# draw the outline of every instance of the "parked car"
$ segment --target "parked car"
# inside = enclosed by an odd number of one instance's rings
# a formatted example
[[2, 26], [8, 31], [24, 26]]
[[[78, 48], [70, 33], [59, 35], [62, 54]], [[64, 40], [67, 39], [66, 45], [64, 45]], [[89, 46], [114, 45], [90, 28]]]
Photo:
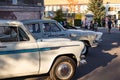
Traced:
[[[37, 75], [49, 73], [50, 75], [51, 80], [70, 80], [73, 76], [75, 73], [76, 67], [79, 66], [80, 62], [84, 63], [86, 62], [85, 60], [81, 58], [81, 53], [84, 48], [84, 43], [82, 42], [76, 41], [72, 41], [68, 39], [64, 38], [45, 38], [40, 34], [38, 34], [37, 30], [40, 30], [39, 26], [35, 28], [35, 32], [34, 35], [28, 31], [22, 23], [18, 21], [6, 20], [0, 20], [0, 79], [10, 78], [15, 77], [27, 76], [32, 75]], [[30, 30], [34, 31], [32, 29]], [[30, 28], [32, 28], [34, 29], [33, 27]]]
[[98, 46], [100, 41], [101, 41], [101, 38], [103, 34], [102, 32], [89, 31], [87, 30], [85, 31], [81, 30], [69, 29], [65, 29], [61, 24], [54, 20], [24, 20], [20, 21], [24, 23], [23, 24], [27, 27], [29, 31], [33, 33], [33, 34], [37, 32], [41, 32], [38, 34], [40, 38], [41, 36], [45, 38], [57, 37], [57, 38], [59, 37], [73, 39], [71, 40], [83, 41], [85, 45], [85, 47], [83, 51], [82, 50], [82, 54], [87, 55], [88, 53], [88, 47], [94, 47]]

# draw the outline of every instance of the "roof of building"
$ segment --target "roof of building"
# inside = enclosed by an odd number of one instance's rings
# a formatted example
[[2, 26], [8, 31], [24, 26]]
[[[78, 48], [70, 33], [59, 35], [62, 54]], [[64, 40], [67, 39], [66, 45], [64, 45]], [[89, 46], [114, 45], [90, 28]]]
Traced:
[[47, 5], [55, 5], [68, 4], [87, 4], [89, 0], [44, 0], [46, 6]]
[[107, 3], [114, 4], [120, 4], [120, 0], [103, 0], [104, 5], [105, 4]]
[[[89, 0], [44, 0], [46, 6], [47, 5], [58, 5], [71, 4], [88, 4]], [[103, 0], [103, 3], [106, 4], [106, 3], [113, 4], [120, 4], [120, 0]]]

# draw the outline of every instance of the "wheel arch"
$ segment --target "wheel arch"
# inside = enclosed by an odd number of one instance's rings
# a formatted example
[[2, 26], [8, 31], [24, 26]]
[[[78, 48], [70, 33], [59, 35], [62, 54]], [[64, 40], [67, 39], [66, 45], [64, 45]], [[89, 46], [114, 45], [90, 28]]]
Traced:
[[55, 58], [48, 72], [49, 74], [50, 72], [50, 71], [52, 68], [54, 64], [57, 59], [63, 56], [66, 56], [72, 59], [74, 60], [72, 61], [75, 61], [76, 66], [77, 64], [77, 60], [74, 54], [70, 53], [72, 54], [67, 54], [59, 55]]
[[84, 45], [91, 46], [89, 41], [87, 40], [79, 40], [85, 43], [86, 44]]

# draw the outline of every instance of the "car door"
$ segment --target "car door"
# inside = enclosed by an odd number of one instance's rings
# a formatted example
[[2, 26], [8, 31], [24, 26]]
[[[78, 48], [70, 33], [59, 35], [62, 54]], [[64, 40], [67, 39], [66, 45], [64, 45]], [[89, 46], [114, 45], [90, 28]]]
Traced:
[[43, 33], [43, 37], [45, 38], [49, 38], [53, 37], [51, 38], [59, 37], [63, 38], [67, 36], [67, 35], [63, 30], [62, 31], [60, 27], [59, 29], [59, 27], [55, 22], [51, 22], [47, 21], [49, 22], [42, 22], [41, 25], [42, 23]]
[[[33, 74], [37, 74], [39, 69], [39, 52], [34, 51], [37, 49], [37, 45], [35, 41], [31, 41], [29, 37], [30, 36], [27, 36], [25, 32], [20, 28], [14, 27], [1, 27], [0, 25], [0, 78], [10, 77], [17, 76], [29, 75]], [[11, 29], [13, 30], [8, 30]]]

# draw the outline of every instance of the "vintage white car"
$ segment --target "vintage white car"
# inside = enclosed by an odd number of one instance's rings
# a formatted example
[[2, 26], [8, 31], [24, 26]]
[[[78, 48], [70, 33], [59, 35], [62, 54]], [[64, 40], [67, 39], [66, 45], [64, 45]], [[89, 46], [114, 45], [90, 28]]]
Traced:
[[[85, 63], [85, 60], [82, 60], [81, 57], [81, 53], [84, 47], [84, 43], [79, 41], [72, 41], [68, 39], [62, 38], [44, 38], [39, 34], [37, 32], [31, 35], [31, 34], [25, 27], [22, 23], [18, 21], [4, 20], [0, 20], [0, 79], [15, 77], [25, 76], [32, 75], [37, 75], [49, 73], [50, 75], [51, 80], [70, 80], [73, 76], [75, 73], [76, 67], [80, 64], [80, 60], [83, 63]], [[38, 29], [39, 31], [39, 28]]]
[[57, 38], [59, 37], [73, 39], [71, 40], [83, 41], [85, 45], [85, 47], [83, 51], [82, 50], [82, 54], [87, 55], [88, 51], [88, 47], [95, 47], [99, 45], [99, 43], [101, 40], [103, 33], [101, 32], [90, 31], [86, 30], [87, 31], [80, 30], [70, 29], [66, 29], [56, 21], [54, 20], [24, 20], [20, 21], [24, 23], [23, 24], [27, 27], [25, 28], [29, 28], [27, 29], [34, 34], [34, 33], [38, 33], [38, 35], [41, 35], [39, 37], [50, 38], [57, 37]]

